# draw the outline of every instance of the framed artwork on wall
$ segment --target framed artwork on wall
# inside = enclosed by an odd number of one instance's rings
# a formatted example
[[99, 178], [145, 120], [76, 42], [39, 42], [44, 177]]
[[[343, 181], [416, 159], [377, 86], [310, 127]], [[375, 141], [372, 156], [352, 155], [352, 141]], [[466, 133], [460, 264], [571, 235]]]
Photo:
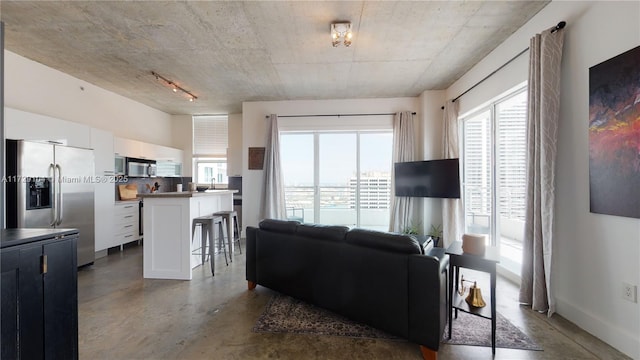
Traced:
[[248, 170], [262, 170], [264, 165], [264, 161], [265, 149], [264, 147], [248, 147]]
[[594, 66], [589, 69], [589, 162], [590, 212], [636, 218], [640, 218], [640, 46], [630, 50]]

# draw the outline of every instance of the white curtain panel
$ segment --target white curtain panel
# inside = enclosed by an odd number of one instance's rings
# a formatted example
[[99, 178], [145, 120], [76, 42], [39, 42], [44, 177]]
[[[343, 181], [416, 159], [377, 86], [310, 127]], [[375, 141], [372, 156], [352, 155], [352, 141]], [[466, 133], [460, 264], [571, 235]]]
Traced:
[[519, 297], [520, 302], [531, 305], [533, 310], [546, 311], [549, 317], [555, 312], [555, 303], [551, 286], [551, 276], [555, 186], [555, 175], [559, 113], [561, 66], [564, 33], [562, 29], [552, 32], [555, 27], [534, 36], [530, 42], [530, 51], [528, 95], [527, 140], [527, 202], [520, 292]]
[[286, 215], [284, 191], [284, 185], [281, 168], [279, 139], [278, 118], [276, 114], [271, 114], [268, 120], [264, 164], [264, 185], [260, 210], [260, 219], [285, 219]]
[[[461, 241], [461, 237], [464, 232], [463, 199], [443, 199], [443, 224], [442, 247], [447, 248], [453, 241]], [[446, 101], [444, 108], [443, 133], [443, 158], [460, 158], [460, 142], [458, 112], [459, 112], [459, 102]], [[463, 193], [461, 190], [461, 197]]]
[[[404, 112], [399, 112], [394, 115], [393, 126], [393, 147], [392, 158], [394, 163], [399, 162], [415, 161], [414, 116], [409, 110]], [[407, 227], [411, 225], [411, 221], [413, 220], [415, 203], [414, 199], [410, 197], [395, 197], [393, 179], [394, 177], [392, 173], [392, 180], [391, 189], [392, 193], [391, 200], [391, 210], [389, 231], [394, 232], [403, 232]]]

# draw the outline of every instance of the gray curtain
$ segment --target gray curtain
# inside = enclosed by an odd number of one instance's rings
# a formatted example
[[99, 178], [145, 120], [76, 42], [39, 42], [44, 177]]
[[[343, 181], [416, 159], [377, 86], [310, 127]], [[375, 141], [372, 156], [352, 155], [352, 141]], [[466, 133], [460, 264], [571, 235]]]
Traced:
[[[447, 248], [453, 241], [460, 241], [464, 231], [463, 200], [461, 196], [461, 199], [443, 199], [443, 206], [442, 247]], [[445, 103], [443, 125], [443, 158], [460, 158], [460, 143], [458, 113], [459, 109], [459, 102], [448, 101]]]
[[[414, 121], [412, 112], [406, 111], [404, 112], [399, 112], [394, 115], [393, 126], [393, 145], [392, 156], [393, 162], [400, 162], [415, 161]], [[403, 232], [407, 227], [411, 226], [414, 214], [414, 199], [410, 197], [396, 197], [394, 191], [394, 186], [392, 182], [391, 213], [389, 231], [394, 232]], [[392, 173], [392, 179], [394, 178]]]
[[527, 203], [520, 292], [519, 297], [520, 302], [531, 305], [533, 310], [546, 311], [550, 317], [555, 311], [555, 301], [552, 293], [551, 280], [555, 184], [555, 174], [559, 112], [561, 66], [564, 32], [562, 28], [552, 33], [551, 28], [535, 36], [530, 40], [530, 51], [528, 95], [527, 142]]
[[281, 169], [280, 152], [279, 140], [278, 119], [277, 115], [271, 114], [268, 120], [264, 163], [263, 180], [264, 187], [261, 201], [260, 214], [260, 219], [286, 219], [286, 214], [284, 192], [284, 186]]

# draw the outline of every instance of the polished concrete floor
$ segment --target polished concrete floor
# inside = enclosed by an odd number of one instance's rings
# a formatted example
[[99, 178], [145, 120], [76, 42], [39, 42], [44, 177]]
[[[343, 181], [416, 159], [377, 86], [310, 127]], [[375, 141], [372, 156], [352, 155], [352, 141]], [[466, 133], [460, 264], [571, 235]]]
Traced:
[[[192, 281], [162, 280], [146, 280], [142, 278], [142, 246], [131, 246], [95, 261], [94, 265], [81, 269], [78, 274], [79, 306], [79, 352], [82, 359], [422, 359], [417, 345], [404, 341], [361, 339], [331, 336], [253, 333], [252, 328], [274, 292], [259, 285], [253, 292], [246, 289], [244, 255], [234, 254], [234, 262], [226, 266], [222, 255], [217, 256], [215, 277], [211, 276], [209, 264], [196, 268]], [[555, 314], [551, 319], [517, 305], [517, 287], [506, 280], [498, 278], [498, 311], [540, 345], [545, 351], [530, 351], [503, 349], [498, 348], [493, 358], [490, 348], [442, 344], [438, 359], [629, 359], [620, 353]]]

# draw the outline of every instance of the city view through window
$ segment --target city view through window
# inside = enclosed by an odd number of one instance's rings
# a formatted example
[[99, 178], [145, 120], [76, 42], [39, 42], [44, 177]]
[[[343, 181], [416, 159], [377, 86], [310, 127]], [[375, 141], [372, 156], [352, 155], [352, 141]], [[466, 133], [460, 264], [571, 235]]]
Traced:
[[388, 230], [391, 186], [392, 152], [392, 132], [353, 132], [341, 133], [321, 132], [281, 133], [281, 152], [282, 168], [285, 186], [285, 198], [288, 218], [308, 222], [383, 230]]
[[486, 107], [463, 119], [463, 135], [464, 157], [463, 163], [464, 177], [463, 185], [466, 227], [466, 232], [472, 233], [487, 234], [490, 242], [500, 248], [502, 266], [516, 274], [520, 273], [526, 202], [526, 126], [527, 94], [526, 89], [520, 89], [509, 96]]

